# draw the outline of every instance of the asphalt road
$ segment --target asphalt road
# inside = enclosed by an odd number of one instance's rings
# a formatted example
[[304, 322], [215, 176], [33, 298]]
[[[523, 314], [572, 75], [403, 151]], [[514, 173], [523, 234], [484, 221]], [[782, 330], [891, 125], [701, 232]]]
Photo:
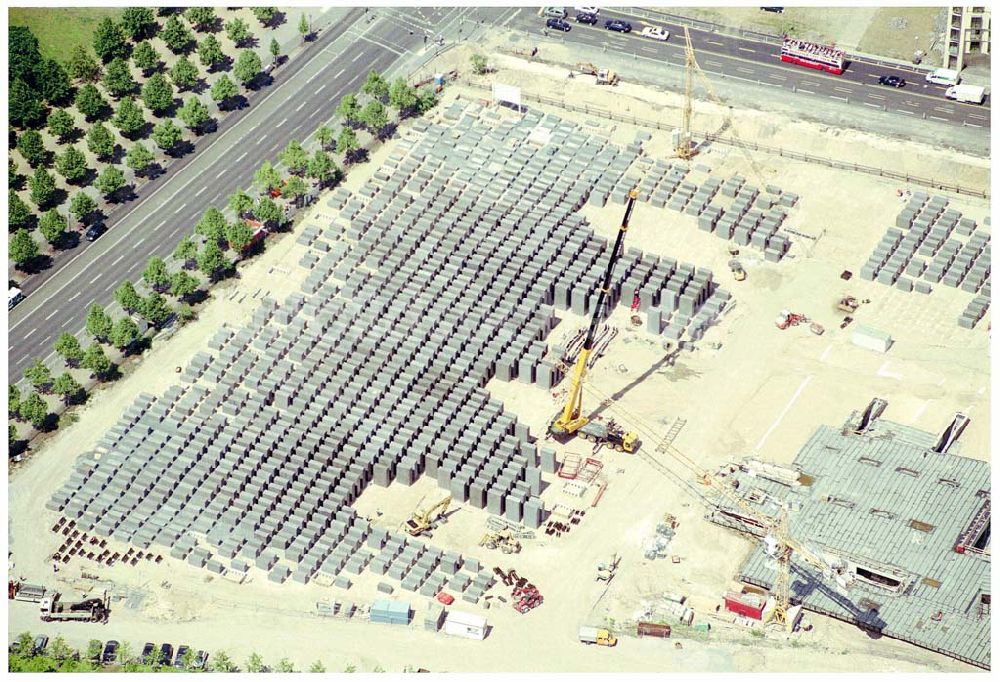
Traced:
[[[119, 217], [105, 235], [78, 254], [9, 313], [8, 377], [12, 383], [21, 380], [24, 368], [36, 357], [50, 357], [55, 339], [64, 331], [77, 332], [84, 328], [87, 309], [94, 303], [106, 305], [112, 302], [114, 289], [125, 280], [138, 281], [150, 256], [168, 256], [211, 206], [223, 207], [229, 194], [250, 186], [254, 172], [265, 159], [273, 160], [292, 138], [302, 140], [333, 116], [333, 111], [342, 96], [358, 90], [370, 70], [387, 71], [402, 58], [424, 48], [423, 36], [454, 35], [459, 29], [472, 30], [466, 24], [471, 10], [423, 8], [411, 11], [373, 12], [348, 29], [353, 40], [340, 50], [334, 40], [305, 56], [283, 82], [276, 83], [235, 125], [214, 135], [181, 167]], [[481, 14], [488, 23], [504, 14], [501, 10]]]
[[[984, 105], [958, 103], [944, 97], [945, 87], [925, 83], [912, 69], [879, 65], [859, 60], [851, 61], [840, 76], [781, 62], [779, 46], [689, 28], [697, 60], [703, 70], [783, 89], [809, 96], [807, 106], [815, 106], [815, 98], [824, 96], [859, 106], [886, 111], [900, 116], [923, 118], [959, 125], [988, 128], [990, 124], [989, 97]], [[648, 21], [614, 9], [602, 9], [596, 26], [575, 23], [573, 10], [567, 18], [572, 27], [566, 34], [549, 28], [549, 36], [561, 36], [569, 43], [576, 42], [613, 51], [638, 58], [665, 63], [670, 67], [683, 68], [685, 62], [684, 26], [664, 21]], [[511, 27], [537, 34], [545, 28], [545, 19], [534, 9], [525, 8], [511, 23]], [[638, 35], [647, 24], [668, 29], [670, 35], [668, 41], [660, 42]], [[604, 20], [621, 17], [633, 25], [630, 35], [604, 29]], [[896, 75], [908, 81], [904, 88], [897, 88], [878, 85], [878, 78], [883, 75]]]

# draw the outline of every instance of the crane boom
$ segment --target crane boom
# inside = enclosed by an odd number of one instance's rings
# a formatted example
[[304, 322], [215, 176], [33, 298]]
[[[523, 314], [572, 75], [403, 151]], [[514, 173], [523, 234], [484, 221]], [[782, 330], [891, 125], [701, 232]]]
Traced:
[[592, 351], [596, 332], [610, 289], [614, 268], [620, 257], [633, 208], [638, 196], [637, 188], [633, 188], [628, 194], [624, 216], [609, 257], [608, 262], [591, 318], [590, 324], [582, 348], [579, 353], [573, 373], [572, 382], [565, 406], [550, 425], [550, 432], [558, 437], [571, 435], [587, 424], [590, 420], [582, 414], [582, 404], [583, 382], [589, 357]]

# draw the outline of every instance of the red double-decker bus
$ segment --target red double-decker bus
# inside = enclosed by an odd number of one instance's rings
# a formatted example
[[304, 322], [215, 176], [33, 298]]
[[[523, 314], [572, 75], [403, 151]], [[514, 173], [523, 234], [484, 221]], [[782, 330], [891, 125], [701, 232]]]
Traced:
[[838, 75], [843, 74], [845, 61], [845, 52], [834, 46], [824, 45], [785, 36], [782, 44], [780, 60], [784, 62], [788, 62]]

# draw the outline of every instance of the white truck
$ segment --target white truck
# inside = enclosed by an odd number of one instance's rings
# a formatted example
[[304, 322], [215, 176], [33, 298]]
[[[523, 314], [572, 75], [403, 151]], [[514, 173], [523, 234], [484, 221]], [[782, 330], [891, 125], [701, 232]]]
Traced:
[[953, 86], [958, 84], [961, 79], [958, 71], [949, 69], [940, 68], [928, 73], [925, 77], [926, 82], [941, 85]]
[[982, 86], [968, 85], [963, 84], [950, 87], [946, 90], [945, 95], [947, 98], [960, 102], [978, 104], [982, 104], [985, 98], [985, 88]]

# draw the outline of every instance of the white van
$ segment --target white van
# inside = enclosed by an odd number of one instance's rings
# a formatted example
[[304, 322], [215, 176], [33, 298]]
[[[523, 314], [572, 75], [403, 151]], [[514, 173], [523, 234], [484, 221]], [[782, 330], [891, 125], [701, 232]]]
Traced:
[[953, 86], [958, 84], [960, 80], [959, 72], [955, 70], [945, 69], [941, 68], [927, 74], [925, 78], [926, 82], [940, 85]]

